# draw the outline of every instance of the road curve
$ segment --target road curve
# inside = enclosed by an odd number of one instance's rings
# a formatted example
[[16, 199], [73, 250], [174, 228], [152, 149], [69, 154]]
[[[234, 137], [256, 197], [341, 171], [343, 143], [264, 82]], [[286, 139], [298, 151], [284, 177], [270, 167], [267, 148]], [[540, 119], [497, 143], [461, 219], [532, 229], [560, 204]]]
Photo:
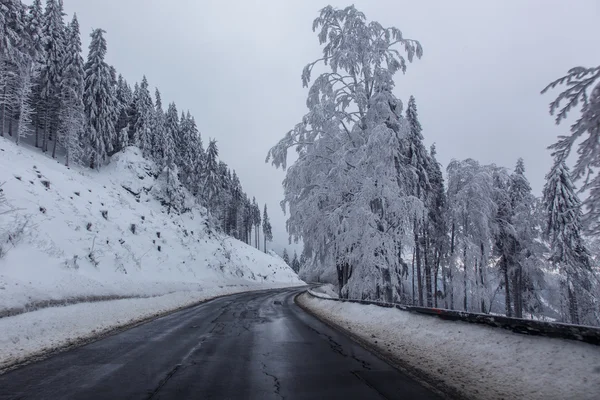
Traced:
[[84, 346], [10, 372], [0, 376], [0, 399], [292, 399], [438, 399], [436, 395], [344, 336], [303, 311], [293, 301], [299, 289], [274, 290], [239, 294], [221, 298], [166, 316]]

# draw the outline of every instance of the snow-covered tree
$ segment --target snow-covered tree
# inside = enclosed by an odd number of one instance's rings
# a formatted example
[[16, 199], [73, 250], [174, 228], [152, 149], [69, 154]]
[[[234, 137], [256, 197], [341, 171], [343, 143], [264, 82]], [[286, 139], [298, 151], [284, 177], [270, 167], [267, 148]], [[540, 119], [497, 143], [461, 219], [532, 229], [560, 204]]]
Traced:
[[[42, 138], [42, 151], [48, 151], [48, 146], [51, 139], [56, 143], [57, 132], [59, 127], [61, 104], [61, 97], [62, 67], [64, 58], [65, 44], [65, 28], [63, 17], [62, 3], [55, 0], [47, 0], [43, 23], [44, 46], [45, 60], [42, 68], [40, 72], [38, 85], [40, 85], [42, 103], [40, 104], [43, 108], [44, 114], [44, 134]], [[56, 147], [53, 148], [53, 158], [55, 155]]]
[[476, 160], [468, 159], [464, 161], [451, 161], [447, 168], [448, 178], [448, 199], [451, 228], [452, 226], [451, 261], [450, 268], [454, 269], [462, 265], [462, 285], [457, 287], [462, 288], [463, 300], [463, 309], [483, 312], [487, 312], [489, 303], [485, 301], [488, 296], [487, 275], [487, 266], [491, 251], [498, 207], [495, 201], [496, 189], [495, 182], [503, 183], [509, 180], [505, 170], [490, 166], [481, 166]]
[[105, 61], [107, 46], [102, 29], [95, 29], [92, 33], [87, 62], [84, 67], [84, 100], [85, 114], [87, 123], [84, 144], [84, 149], [88, 157], [91, 168], [99, 168], [113, 149], [113, 144], [116, 138], [115, 125], [117, 118], [117, 101], [112, 83], [112, 76], [111, 69]]
[[568, 169], [565, 163], [561, 158], [557, 158], [553, 167], [546, 177], [546, 183], [544, 189], [544, 202], [547, 214], [546, 232], [551, 244], [551, 260], [563, 275], [565, 280], [561, 283], [568, 307], [564, 317], [569, 323], [578, 324], [583, 320], [587, 323], [598, 323], [598, 310], [596, 301], [590, 293], [591, 287], [591, 258], [581, 233], [581, 223], [582, 215], [580, 202], [578, 198]]
[[[144, 75], [141, 83], [134, 92], [135, 112], [133, 116], [132, 126], [133, 132], [130, 138], [131, 144], [139, 147], [145, 157], [150, 157], [152, 152], [153, 135], [152, 124], [154, 109], [154, 105], [149, 90], [148, 81]], [[163, 159], [165, 156], [163, 149]], [[156, 139], [157, 142], [162, 139]], [[166, 139], [162, 138], [163, 142]]]
[[210, 140], [207, 150], [207, 156], [202, 178], [203, 186], [203, 195], [205, 202], [209, 205], [213, 204], [220, 192], [221, 178], [220, 180], [218, 169], [218, 149], [216, 140]]
[[128, 113], [133, 101], [133, 93], [129, 85], [123, 76], [119, 74], [117, 79], [116, 96], [118, 111], [118, 116], [115, 125], [115, 130], [117, 134], [117, 141], [115, 147], [115, 151], [119, 151], [129, 145], [129, 117]]
[[291, 262], [291, 266], [293, 270], [297, 273], [299, 273], [300, 267], [300, 262], [296, 251], [294, 251], [294, 255], [292, 260]]
[[267, 161], [271, 160], [276, 167], [287, 168], [287, 152], [290, 147], [296, 148], [300, 158], [287, 170], [282, 206], [289, 209], [287, 228], [292, 240], [301, 240], [318, 256], [324, 268], [336, 266], [341, 296], [393, 300], [396, 296], [399, 244], [410, 238], [403, 237], [415, 214], [421, 215], [423, 203], [411, 193], [413, 169], [405, 160], [409, 127], [402, 114], [402, 103], [393, 95], [395, 73], [406, 70], [407, 61], [397, 48], [404, 48], [409, 62], [423, 52], [419, 43], [405, 38], [398, 28], [385, 28], [376, 22], [368, 22], [365, 15], [352, 6], [342, 9], [324, 7], [313, 24], [323, 48], [323, 56], [305, 67], [302, 76], [303, 86], [309, 86], [312, 71], [317, 64], [324, 64], [327, 70], [316, 78], [309, 89], [307, 103], [308, 113], [268, 154]]
[[284, 262], [289, 266], [291, 266], [290, 261], [289, 252], [288, 254], [287, 248], [284, 248], [282, 256]]
[[66, 151], [66, 164], [68, 167], [71, 161], [78, 162], [82, 156], [81, 151], [81, 141], [85, 127], [85, 122], [83, 98], [84, 84], [84, 63], [81, 53], [81, 44], [79, 26], [76, 15], [74, 15], [72, 21], [68, 27], [66, 38], [66, 42], [63, 63], [63, 69], [61, 87], [62, 92], [61, 97], [63, 106], [61, 112], [60, 138], [61, 142]]
[[267, 205], [265, 204], [263, 213], [262, 222], [263, 233], [264, 245], [264, 252], [267, 253], [267, 242], [271, 242], [273, 239], [272, 229], [269, 218], [267, 210]]
[[175, 103], [170, 103], [165, 116], [165, 131], [160, 145], [163, 152], [163, 164], [166, 166], [177, 165], [177, 145], [179, 133], [179, 118], [177, 109]]
[[574, 181], [583, 180], [581, 190], [590, 193], [583, 203], [587, 211], [584, 216], [584, 221], [588, 229], [595, 234], [600, 233], [600, 174], [597, 173], [597, 169], [600, 165], [600, 148], [597, 144], [600, 140], [600, 66], [591, 68], [577, 67], [570, 69], [567, 75], [560, 78], [549, 84], [541, 93], [544, 93], [561, 85], [567, 86], [566, 90], [559, 94], [557, 98], [550, 104], [550, 113], [556, 116], [556, 123], [559, 124], [566, 119], [571, 110], [581, 105], [579, 118], [570, 128], [570, 135], [560, 136], [558, 142], [550, 147], [553, 151], [553, 155], [560, 161], [566, 161], [576, 143], [580, 143], [577, 150], [578, 158], [572, 173]]

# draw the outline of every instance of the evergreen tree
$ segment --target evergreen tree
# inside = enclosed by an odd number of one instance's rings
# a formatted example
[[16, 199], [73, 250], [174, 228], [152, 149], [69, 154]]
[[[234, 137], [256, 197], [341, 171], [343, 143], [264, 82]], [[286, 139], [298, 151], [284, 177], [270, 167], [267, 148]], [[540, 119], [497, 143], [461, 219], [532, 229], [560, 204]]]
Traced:
[[218, 170], [218, 150], [216, 140], [210, 140], [207, 150], [207, 155], [206, 164], [203, 173], [202, 179], [204, 192], [203, 195], [206, 204], [210, 207], [215, 201], [220, 192], [220, 187], [221, 181]]
[[164, 148], [166, 139], [165, 136], [165, 115], [162, 103], [162, 97], [157, 87], [155, 90], [155, 106], [152, 118], [150, 129], [152, 133], [152, 148], [151, 155], [161, 170], [164, 166], [164, 159], [165, 153]]
[[581, 234], [581, 205], [574, 188], [569, 171], [563, 159], [558, 158], [547, 176], [543, 194], [547, 217], [546, 233], [551, 243], [551, 260], [559, 269], [565, 278], [562, 284], [568, 306], [567, 318], [569, 323], [580, 324], [582, 310], [585, 314], [585, 320], [590, 319], [589, 313], [593, 311], [588, 308], [591, 302], [590, 289], [591, 285], [590, 281], [591, 263], [589, 252]]
[[566, 161], [576, 143], [578, 143], [577, 153], [578, 157], [572, 174], [574, 179], [583, 181], [582, 189], [587, 190], [588, 197], [584, 202], [587, 211], [584, 217], [587, 228], [594, 233], [600, 233], [600, 175], [596, 169], [600, 163], [600, 148], [598, 144], [600, 137], [600, 66], [590, 68], [576, 67], [569, 70], [567, 75], [556, 80], [548, 85], [541, 93], [544, 93], [561, 85], [567, 86], [566, 90], [559, 94], [557, 98], [550, 104], [550, 115], [556, 115], [556, 123], [559, 124], [566, 120], [569, 113], [572, 109], [580, 105], [580, 116], [570, 128], [571, 135], [560, 136], [558, 142], [549, 147], [553, 150], [553, 155], [561, 161]]
[[75, 14], [68, 28], [67, 36], [62, 69], [63, 73], [61, 85], [63, 107], [61, 113], [61, 117], [60, 134], [61, 142], [66, 151], [66, 164], [68, 167], [71, 161], [77, 162], [81, 156], [81, 141], [85, 126], [83, 97], [84, 85], [84, 63], [81, 53], [81, 44], [78, 20]]
[[[59, 125], [59, 116], [61, 105], [61, 96], [62, 68], [64, 56], [64, 32], [65, 28], [63, 20], [63, 14], [61, 4], [54, 0], [47, 0], [43, 23], [44, 46], [45, 60], [39, 76], [39, 83], [41, 90], [41, 98], [44, 115], [44, 134], [42, 138], [42, 151], [47, 152], [50, 139], [56, 141], [56, 136]], [[55, 151], [53, 151], [53, 158], [55, 155]]]
[[84, 67], [85, 78], [84, 83], [84, 105], [87, 124], [86, 128], [85, 151], [88, 155], [91, 168], [99, 168], [113, 149], [113, 144], [116, 138], [115, 125], [117, 113], [117, 102], [112, 83], [111, 69], [104, 61], [107, 49], [106, 41], [103, 36], [104, 31], [100, 28], [92, 31], [88, 59]]
[[285, 263], [289, 266], [290, 266], [290, 260], [289, 255], [287, 249], [288, 248], [284, 248], [283, 252], [283, 256], [282, 257]]
[[518, 318], [523, 318], [523, 312], [538, 313], [542, 312], [542, 302], [539, 294], [545, 285], [543, 279], [543, 271], [539, 268], [544, 262], [541, 255], [547, 252], [538, 228], [539, 222], [535, 211], [536, 200], [531, 191], [531, 187], [525, 175], [524, 161], [520, 158], [517, 162], [514, 171], [510, 177], [510, 184], [509, 193], [512, 213], [511, 218], [514, 231], [515, 249], [514, 259], [515, 264], [512, 270], [512, 291], [514, 315]]
[[44, 18], [41, 0], [34, 0], [29, 7], [27, 19], [27, 30], [31, 41], [31, 45], [35, 53], [33, 81], [31, 96], [31, 100], [32, 112], [31, 116], [33, 126], [35, 130], [35, 147], [39, 147], [40, 129], [44, 128], [44, 106], [41, 95], [42, 92], [39, 77], [41, 71], [45, 62], [45, 52], [43, 28], [43, 18]]
[[129, 117], [128, 113], [131, 107], [133, 100], [133, 93], [127, 82], [121, 74], [119, 74], [117, 80], [116, 97], [118, 108], [118, 118], [115, 124], [115, 130], [117, 134], [117, 141], [115, 147], [115, 151], [119, 151], [129, 145]]
[[179, 117], [175, 103], [170, 103], [165, 116], [165, 128], [161, 148], [163, 149], [164, 165], [168, 166], [177, 165], [177, 153], [178, 149], [177, 144], [180, 130], [179, 123]]
[[[130, 140], [132, 140], [132, 144], [138, 146], [142, 151], [144, 157], [150, 157], [152, 153], [153, 131], [152, 133], [151, 126], [153, 118], [154, 106], [149, 90], [148, 82], [145, 76], [144, 76], [141, 83], [134, 94], [135, 109], [133, 125], [133, 134]], [[163, 158], [166, 156], [163, 153]]]
[[300, 262], [296, 251], [294, 251], [294, 255], [291, 263], [292, 269], [297, 273], [299, 273], [300, 269]]
[[271, 242], [273, 240], [272, 229], [268, 215], [267, 209], [267, 205], [265, 203], [262, 221], [264, 244], [264, 252], [267, 253], [267, 242]]

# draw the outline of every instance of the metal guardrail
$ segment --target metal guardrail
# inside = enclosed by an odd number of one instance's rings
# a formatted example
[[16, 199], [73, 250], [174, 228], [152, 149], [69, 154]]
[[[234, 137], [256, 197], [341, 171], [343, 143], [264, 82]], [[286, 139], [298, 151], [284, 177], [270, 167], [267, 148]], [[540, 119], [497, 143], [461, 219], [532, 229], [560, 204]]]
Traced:
[[501, 316], [443, 309], [404, 305], [399, 304], [361, 300], [343, 299], [333, 298], [321, 295], [309, 289], [307, 292], [312, 296], [320, 299], [333, 301], [355, 303], [367, 305], [373, 305], [386, 308], [395, 308], [404, 311], [438, 317], [445, 320], [466, 322], [506, 329], [518, 333], [537, 336], [575, 340], [595, 345], [600, 345], [600, 328], [596, 327], [566, 324], [564, 323], [548, 322]]

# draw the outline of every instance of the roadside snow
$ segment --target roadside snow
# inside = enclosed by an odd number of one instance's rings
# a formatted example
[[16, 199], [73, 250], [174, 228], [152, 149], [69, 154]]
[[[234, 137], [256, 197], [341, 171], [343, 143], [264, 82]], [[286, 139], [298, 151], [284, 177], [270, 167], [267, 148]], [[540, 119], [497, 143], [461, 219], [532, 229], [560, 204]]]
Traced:
[[62, 347], [83, 342], [119, 327], [128, 325], [218, 296], [246, 291], [276, 288], [284, 285], [271, 283], [232, 287], [215, 288], [198, 291], [180, 292], [149, 298], [128, 299], [76, 304], [63, 307], [51, 307], [10, 317], [0, 318], [0, 370], [11, 365]]
[[309, 290], [314, 293], [319, 297], [330, 298], [336, 299], [340, 297], [337, 290], [334, 285], [330, 284], [324, 284], [311, 289]]
[[436, 381], [453, 388], [468, 398], [489, 400], [498, 399], [598, 399], [600, 395], [600, 347], [573, 341], [527, 336], [489, 327], [460, 322], [443, 321], [437, 318], [415, 314], [395, 309], [318, 299], [306, 294], [298, 298], [299, 302], [320, 316], [349, 331], [376, 347], [384, 354], [388, 354], [409, 366], [424, 373]]

